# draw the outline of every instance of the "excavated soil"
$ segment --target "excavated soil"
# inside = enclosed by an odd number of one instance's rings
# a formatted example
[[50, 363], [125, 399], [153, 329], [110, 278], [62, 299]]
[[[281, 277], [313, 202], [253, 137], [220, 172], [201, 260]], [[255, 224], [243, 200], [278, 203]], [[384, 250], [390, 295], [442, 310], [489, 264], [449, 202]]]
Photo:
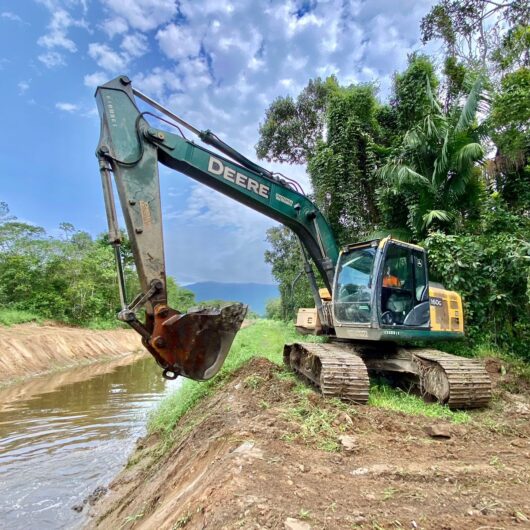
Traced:
[[137, 351], [141, 348], [139, 337], [134, 331], [125, 329], [105, 330], [93, 330], [55, 325], [20, 324], [9, 327], [0, 326], [0, 384], [11, 382], [16, 379], [58, 369], [99, 360], [114, 358]]
[[[530, 528], [530, 411], [528, 395], [510, 393], [497, 387], [491, 408], [471, 414], [471, 422], [455, 425], [444, 421], [383, 410], [368, 406], [351, 406], [325, 400], [313, 392], [305, 393], [281, 368], [258, 358], [244, 367], [231, 379], [179, 421], [171, 449], [160, 456], [161, 441], [154, 436], [141, 440], [129, 467], [110, 485], [111, 492], [96, 504], [89, 527], [116, 529], [261, 529], [266, 528], [300, 530], [315, 529], [481, 529]], [[434, 438], [426, 432], [438, 431], [446, 437]]]

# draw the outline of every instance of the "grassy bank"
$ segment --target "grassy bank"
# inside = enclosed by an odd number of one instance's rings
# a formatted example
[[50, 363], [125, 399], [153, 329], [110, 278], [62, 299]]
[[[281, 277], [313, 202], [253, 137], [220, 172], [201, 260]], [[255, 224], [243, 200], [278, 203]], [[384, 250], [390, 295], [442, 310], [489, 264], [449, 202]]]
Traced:
[[[284, 343], [299, 341], [320, 341], [321, 339], [310, 336], [299, 336], [293, 326], [280, 321], [264, 320], [257, 320], [250, 326], [241, 330], [237, 336], [220, 374], [209, 381], [200, 383], [185, 380], [182, 386], [162, 402], [150, 418], [149, 433], [159, 433], [166, 443], [171, 441], [175, 425], [185, 413], [229, 378], [236, 370], [253, 357], [264, 357], [279, 365], [283, 364], [282, 355]], [[464, 412], [453, 412], [448, 407], [437, 404], [427, 404], [419, 397], [408, 394], [400, 390], [393, 389], [383, 384], [372, 385], [370, 393], [370, 405], [381, 408], [402, 412], [411, 415], [422, 415], [435, 418], [441, 418], [460, 423], [468, 421], [470, 416]], [[286, 377], [294, 377], [286, 372]], [[296, 386], [301, 388], [305, 385]]]
[[[215, 387], [221, 384], [234, 372], [246, 362], [254, 357], [264, 357], [277, 364], [282, 364], [283, 345], [289, 342], [300, 341], [300, 337], [292, 326], [280, 321], [259, 319], [238, 333], [220, 374], [211, 380], [201, 383], [185, 380], [182, 386], [162, 402], [150, 419], [149, 426], [149, 432], [159, 432], [168, 437], [181, 416], [201, 399], [213, 391]], [[304, 337], [303, 341], [318, 341], [316, 337]]]
[[[34, 312], [30, 311], [6, 308], [0, 308], [0, 325], [5, 326], [10, 326], [27, 323], [36, 323], [40, 324], [52, 321]], [[68, 327], [78, 327], [82, 329], [101, 330], [128, 329], [127, 325], [119, 321], [115, 318], [109, 319], [103, 319], [99, 318], [83, 324], [78, 324], [69, 322], [53, 321], [61, 325]]]
[[0, 308], [0, 325], [8, 326], [25, 323], [32, 322], [42, 322], [42, 318], [36, 314], [29, 311], [10, 309]]

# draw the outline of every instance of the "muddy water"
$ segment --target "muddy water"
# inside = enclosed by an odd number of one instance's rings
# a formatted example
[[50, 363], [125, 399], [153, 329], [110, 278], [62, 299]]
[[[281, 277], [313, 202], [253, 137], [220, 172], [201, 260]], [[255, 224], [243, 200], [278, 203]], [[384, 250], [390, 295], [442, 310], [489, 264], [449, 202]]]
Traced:
[[161, 398], [178, 385], [179, 381], [168, 382], [161, 377], [160, 370], [150, 357], [131, 355], [116, 361], [94, 365], [39, 378], [0, 391], [0, 528], [19, 529], [35, 528], [42, 529], [79, 528], [86, 519], [86, 507], [81, 514], [71, 509], [80, 503], [98, 486], [107, 485], [125, 463], [137, 438], [145, 433], [147, 414]]

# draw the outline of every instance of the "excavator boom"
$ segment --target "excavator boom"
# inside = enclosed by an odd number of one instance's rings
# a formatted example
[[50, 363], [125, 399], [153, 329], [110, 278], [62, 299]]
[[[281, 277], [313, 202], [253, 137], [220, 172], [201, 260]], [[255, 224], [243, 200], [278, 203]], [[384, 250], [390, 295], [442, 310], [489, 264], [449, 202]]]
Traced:
[[[217, 310], [194, 311], [183, 314], [168, 306], [158, 168], [159, 162], [196, 180], [288, 226], [298, 235], [304, 250], [313, 260], [327, 287], [331, 290], [333, 275], [339, 252], [332, 232], [326, 220], [314, 203], [287, 182], [244, 157], [209, 131], [200, 131], [132, 87], [129, 78], [121, 76], [98, 88], [96, 96], [101, 122], [100, 138], [97, 150], [109, 226], [109, 240], [114, 246], [117, 259], [122, 307], [119, 317], [142, 335], [144, 344], [164, 369], [164, 375], [171, 378], [181, 375], [198, 380], [208, 379], [218, 372], [245, 315], [246, 307], [236, 304]], [[115, 182], [140, 282], [142, 293], [128, 304], [120, 256], [120, 234], [114, 203], [112, 177]], [[171, 123], [150, 112], [141, 112], [136, 105], [135, 96], [172, 118]], [[210, 150], [187, 139], [178, 124], [185, 127], [226, 156]], [[180, 135], [152, 127], [145, 116], [159, 118], [176, 127]], [[136, 317], [139, 308], [145, 308], [146, 320], [143, 324]]]

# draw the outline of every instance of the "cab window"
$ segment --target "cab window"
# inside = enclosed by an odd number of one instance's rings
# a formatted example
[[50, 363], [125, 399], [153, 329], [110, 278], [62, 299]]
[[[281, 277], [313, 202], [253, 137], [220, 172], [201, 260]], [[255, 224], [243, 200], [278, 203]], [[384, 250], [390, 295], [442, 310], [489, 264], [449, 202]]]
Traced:
[[371, 309], [371, 297], [373, 265], [377, 248], [371, 247], [364, 247], [345, 252], [341, 255], [338, 266], [334, 294], [334, 309], [336, 319], [342, 322], [359, 323], [370, 323]]
[[425, 255], [422, 251], [395, 244], [390, 243], [387, 248], [383, 266], [381, 298], [381, 323], [394, 326], [428, 326], [429, 322], [428, 287], [427, 282], [427, 268]]

